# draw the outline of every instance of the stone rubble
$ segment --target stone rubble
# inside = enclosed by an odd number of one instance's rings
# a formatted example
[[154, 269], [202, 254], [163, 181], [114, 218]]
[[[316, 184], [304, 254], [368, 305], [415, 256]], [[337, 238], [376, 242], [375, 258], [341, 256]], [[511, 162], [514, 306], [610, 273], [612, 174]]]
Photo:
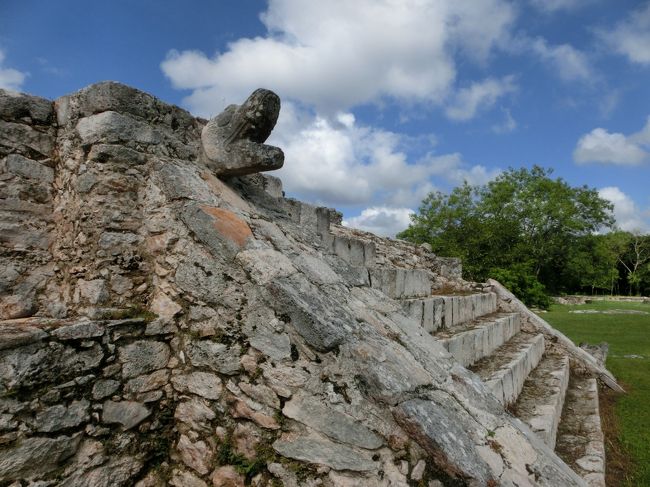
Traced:
[[[256, 172], [281, 166], [280, 149], [263, 145], [276, 120], [280, 102], [264, 90], [209, 122], [124, 85], [105, 81], [54, 101], [0, 91], [0, 485], [129, 486], [402, 486], [413, 485], [567, 486], [602, 485], [604, 461], [594, 377], [615, 385], [613, 377], [592, 357], [544, 323], [537, 321], [496, 283], [481, 285], [461, 280], [461, 262], [433, 255], [429, 248], [345, 228], [338, 212], [285, 198], [279, 180]], [[538, 422], [515, 419], [503, 406], [527, 395], [537, 366], [555, 354], [571, 358], [571, 371], [555, 378], [547, 396], [557, 399], [544, 424], [559, 424], [557, 456]], [[590, 383], [586, 396], [576, 378], [579, 370]], [[576, 436], [576, 427], [587, 424], [594, 437]], [[525, 338], [532, 339], [525, 348], [514, 346]]]

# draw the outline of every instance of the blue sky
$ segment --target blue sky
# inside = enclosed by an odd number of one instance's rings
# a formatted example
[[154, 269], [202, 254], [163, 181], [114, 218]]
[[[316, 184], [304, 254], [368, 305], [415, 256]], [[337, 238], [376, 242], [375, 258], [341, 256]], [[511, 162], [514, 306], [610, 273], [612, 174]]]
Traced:
[[215, 115], [227, 104], [241, 102], [257, 86], [277, 91], [284, 101], [280, 119], [270, 141], [286, 150], [286, 165], [279, 173], [290, 196], [341, 209], [349, 224], [391, 235], [408, 224], [408, 216], [430, 190], [448, 191], [464, 180], [482, 184], [508, 167], [543, 165], [574, 185], [588, 184], [614, 203], [618, 223], [624, 229], [650, 232], [650, 2], [634, 0], [359, 0], [179, 1], [161, 0], [114, 0], [110, 2], [23, 0], [0, 0], [0, 86], [55, 99], [97, 81], [110, 79], [129, 84], [203, 116]]

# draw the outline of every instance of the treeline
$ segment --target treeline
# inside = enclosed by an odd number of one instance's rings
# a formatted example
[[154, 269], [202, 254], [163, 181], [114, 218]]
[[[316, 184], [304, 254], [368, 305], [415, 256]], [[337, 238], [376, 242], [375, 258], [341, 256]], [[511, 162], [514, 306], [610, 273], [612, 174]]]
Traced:
[[490, 277], [499, 280], [529, 305], [545, 308], [550, 304], [549, 295], [570, 294], [650, 294], [650, 236], [616, 230], [611, 203], [600, 197], [596, 190], [587, 186], [573, 187], [561, 178], [551, 179], [552, 170], [536, 166], [531, 169], [510, 169], [486, 185], [476, 186], [465, 184], [456, 188], [449, 194], [431, 193], [424, 199], [409, 228], [397, 236], [418, 243], [428, 242], [438, 255], [461, 257], [466, 279], [482, 281]]

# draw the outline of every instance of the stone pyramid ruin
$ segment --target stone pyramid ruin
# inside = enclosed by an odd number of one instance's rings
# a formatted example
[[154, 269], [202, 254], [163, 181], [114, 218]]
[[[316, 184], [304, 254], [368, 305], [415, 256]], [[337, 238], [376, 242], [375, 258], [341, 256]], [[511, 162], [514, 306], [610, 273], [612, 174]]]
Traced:
[[599, 417], [598, 382], [619, 389], [613, 376], [592, 357], [530, 311], [497, 282], [473, 283], [461, 279], [461, 261], [432, 254], [427, 248], [343, 227], [339, 212], [284, 197], [280, 180], [258, 172], [283, 166], [282, 151], [264, 144], [274, 125], [281, 102], [273, 93], [259, 89], [241, 106], [234, 105], [209, 122], [130, 87], [106, 81], [53, 101], [0, 90], [0, 486], [345, 486], [604, 486], [604, 440]]

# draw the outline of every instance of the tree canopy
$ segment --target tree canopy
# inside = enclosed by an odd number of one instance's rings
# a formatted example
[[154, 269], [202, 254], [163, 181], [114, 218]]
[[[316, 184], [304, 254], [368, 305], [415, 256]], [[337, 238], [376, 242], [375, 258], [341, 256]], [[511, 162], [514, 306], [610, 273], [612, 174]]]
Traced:
[[425, 198], [408, 228], [397, 236], [418, 243], [428, 242], [437, 254], [462, 258], [466, 277], [477, 281], [492, 277], [502, 280], [532, 305], [547, 306], [546, 294], [600, 289], [612, 292], [619, 286], [622, 272], [629, 286], [636, 285], [636, 291], [641, 290], [642, 276], [648, 266], [650, 247], [648, 237], [633, 238], [631, 233], [615, 231], [611, 203], [599, 196], [597, 190], [584, 186], [574, 187], [561, 178], [552, 178], [552, 170], [535, 166], [531, 169], [509, 169], [485, 185], [473, 186], [466, 183], [447, 194], [435, 191]]

